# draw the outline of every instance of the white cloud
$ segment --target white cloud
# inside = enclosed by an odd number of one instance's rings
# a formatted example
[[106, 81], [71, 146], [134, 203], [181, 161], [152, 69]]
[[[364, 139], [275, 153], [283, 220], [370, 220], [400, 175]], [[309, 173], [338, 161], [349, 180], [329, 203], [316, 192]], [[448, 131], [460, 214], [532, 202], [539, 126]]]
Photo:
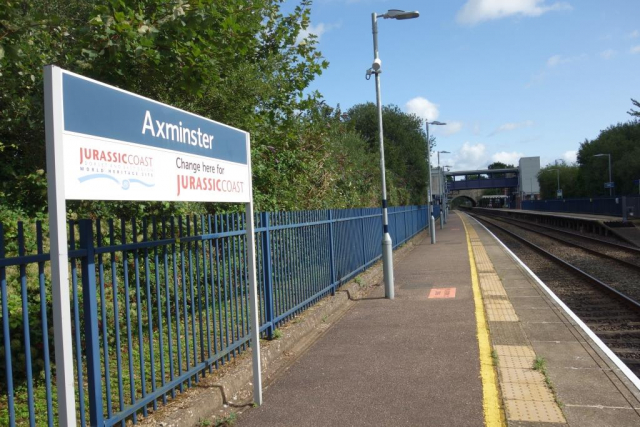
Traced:
[[442, 134], [445, 136], [450, 136], [455, 134], [461, 131], [463, 127], [463, 123], [462, 122], [454, 121], [448, 121], [446, 126], [442, 126]]
[[[486, 147], [484, 144], [480, 143], [473, 144], [469, 142], [465, 142], [461, 148], [456, 152], [449, 155], [448, 154], [444, 161], [441, 157], [441, 165], [446, 164], [452, 166], [452, 170], [469, 170], [487, 167], [487, 161], [489, 157], [486, 152]], [[434, 166], [437, 164], [437, 157], [431, 161]]]
[[640, 53], [640, 45], [636, 45], [638, 46], [635, 46], [630, 49], [630, 53], [632, 54], [636, 54]]
[[533, 126], [533, 121], [529, 120], [526, 121], [517, 123], [506, 123], [502, 125], [501, 125], [488, 136], [493, 136], [500, 133], [514, 130], [520, 128]]
[[585, 58], [588, 56], [585, 54], [576, 56], [568, 57], [561, 55], [554, 55], [547, 60], [547, 67], [552, 68], [562, 64], [565, 64], [577, 61]]
[[633, 30], [628, 36], [628, 38], [636, 38], [640, 37], [640, 31], [638, 30]]
[[410, 114], [414, 114], [420, 118], [432, 121], [437, 119], [439, 115], [438, 105], [431, 102], [425, 98], [421, 97], [417, 97], [412, 99], [406, 103], [405, 108], [406, 112]]
[[575, 150], [569, 150], [564, 153], [562, 157], [564, 161], [568, 164], [572, 164], [577, 162], [577, 151]]
[[338, 27], [340, 25], [327, 24], [323, 23], [319, 23], [316, 25], [310, 24], [307, 28], [300, 31], [296, 39], [296, 44], [300, 44], [312, 34], [316, 36], [317, 41], [319, 41], [322, 35], [331, 30]]
[[524, 157], [524, 153], [514, 152], [506, 152], [502, 151], [492, 155], [491, 158], [493, 162], [500, 162], [509, 165], [517, 165], [521, 157]]
[[615, 50], [611, 49], [608, 49], [600, 53], [600, 55], [603, 59], [607, 60], [613, 57], [617, 53]]
[[547, 5], [547, 0], [468, 0], [456, 16], [458, 23], [472, 25], [485, 21], [504, 18], [512, 15], [521, 16], [536, 17], [550, 11], [565, 10], [571, 10], [572, 8], [567, 2], [558, 2]]

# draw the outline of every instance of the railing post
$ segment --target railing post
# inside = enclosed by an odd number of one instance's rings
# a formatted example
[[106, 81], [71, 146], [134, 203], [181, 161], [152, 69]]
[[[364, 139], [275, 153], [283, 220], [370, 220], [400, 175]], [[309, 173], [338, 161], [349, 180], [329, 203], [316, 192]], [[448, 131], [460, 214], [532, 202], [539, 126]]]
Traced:
[[362, 267], [363, 271], [366, 264], [366, 251], [365, 232], [364, 225], [365, 221], [364, 214], [364, 208], [361, 208], [360, 211], [361, 228], [362, 246], [362, 252], [363, 258]]
[[92, 224], [92, 220], [81, 220], [80, 225], [80, 246], [87, 251], [81, 262], [84, 318], [84, 322], [87, 370], [90, 424], [95, 427], [104, 425], [102, 393], [102, 377], [100, 357], [98, 323], [95, 260]]
[[330, 277], [331, 295], [335, 297], [336, 288], [337, 284], [335, 266], [334, 244], [333, 221], [333, 210], [329, 208], [328, 212], [329, 228], [329, 233], [330, 253], [329, 251], [330, 259]]
[[270, 243], [270, 231], [269, 227], [270, 221], [270, 215], [267, 211], [260, 213], [260, 221], [263, 229], [264, 229], [261, 240], [262, 250], [261, 249], [262, 256], [265, 308], [265, 321], [268, 326], [267, 329], [267, 335], [268, 339], [272, 339], [274, 330], [274, 299], [272, 273], [272, 261]]

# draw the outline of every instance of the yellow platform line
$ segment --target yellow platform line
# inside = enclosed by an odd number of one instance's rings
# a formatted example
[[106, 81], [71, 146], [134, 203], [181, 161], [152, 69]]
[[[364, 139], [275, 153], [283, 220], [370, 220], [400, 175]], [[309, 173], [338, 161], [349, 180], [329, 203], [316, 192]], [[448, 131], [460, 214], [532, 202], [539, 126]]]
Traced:
[[471, 273], [472, 285], [474, 300], [477, 333], [479, 349], [480, 367], [481, 378], [483, 387], [483, 409], [486, 427], [501, 427], [506, 426], [505, 418], [500, 398], [496, 373], [491, 355], [491, 347], [485, 311], [480, 290], [478, 274], [470, 237], [466, 222], [462, 215], [459, 215], [463, 223], [465, 229]]

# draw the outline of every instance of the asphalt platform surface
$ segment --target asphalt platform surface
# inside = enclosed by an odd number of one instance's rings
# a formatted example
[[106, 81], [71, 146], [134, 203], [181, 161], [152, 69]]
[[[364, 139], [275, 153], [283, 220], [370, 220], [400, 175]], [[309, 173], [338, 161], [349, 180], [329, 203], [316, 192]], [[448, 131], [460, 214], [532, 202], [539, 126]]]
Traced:
[[[458, 215], [451, 215], [444, 230], [437, 229], [437, 245], [431, 245], [428, 235], [409, 253], [394, 264], [396, 297], [393, 301], [384, 299], [384, 289], [381, 285], [359, 302], [266, 389], [262, 407], [248, 409], [238, 417], [237, 426], [433, 426], [483, 426], [482, 389], [470, 268], [464, 227]], [[455, 298], [428, 298], [432, 289], [455, 288]], [[438, 296], [451, 296], [453, 291], [439, 291]]]

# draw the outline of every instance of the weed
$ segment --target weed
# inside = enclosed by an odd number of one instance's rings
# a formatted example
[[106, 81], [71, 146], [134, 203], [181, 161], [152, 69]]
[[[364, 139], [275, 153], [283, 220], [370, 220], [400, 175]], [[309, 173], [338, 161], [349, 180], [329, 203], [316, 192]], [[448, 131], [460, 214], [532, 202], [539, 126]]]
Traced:
[[279, 329], [275, 329], [273, 332], [273, 339], [280, 339], [283, 335], [282, 331]]
[[322, 317], [322, 322], [325, 322], [326, 323], [328, 316], [326, 315]]
[[565, 405], [560, 401], [558, 397], [554, 386], [548, 374], [547, 369], [546, 361], [542, 356], [537, 356], [533, 363], [532, 369], [539, 372], [543, 375], [545, 383], [547, 387], [551, 392], [557, 405], [562, 409]]
[[204, 419], [200, 419], [198, 423], [198, 427], [208, 427], [212, 425], [212, 423], [210, 420]]
[[499, 362], [498, 355], [496, 351], [494, 350], [491, 351], [491, 356], [493, 363], [494, 366], [498, 366]]
[[235, 412], [231, 412], [229, 415], [223, 418], [216, 421], [215, 426], [216, 427], [226, 427], [234, 425], [237, 420], [237, 415]]
[[365, 283], [364, 285], [362, 278], [358, 276], [354, 280], [361, 288], [366, 286], [365, 285]]

